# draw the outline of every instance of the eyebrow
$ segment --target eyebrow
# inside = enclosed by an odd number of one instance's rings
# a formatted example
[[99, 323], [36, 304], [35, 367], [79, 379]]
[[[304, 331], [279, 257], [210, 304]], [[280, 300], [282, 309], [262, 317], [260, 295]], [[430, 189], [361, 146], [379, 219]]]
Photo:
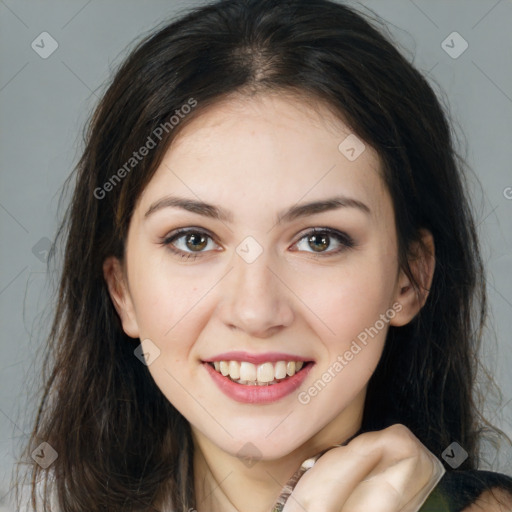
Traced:
[[[309, 203], [297, 204], [292, 206], [278, 213], [276, 224], [281, 224], [285, 222], [290, 222], [298, 218], [320, 213], [345, 207], [358, 209], [368, 215], [371, 215], [371, 210], [367, 205], [356, 199], [341, 195]], [[151, 205], [145, 214], [145, 218], [158, 211], [164, 208], [178, 208], [210, 218], [223, 221], [230, 223], [233, 222], [233, 214], [222, 207], [191, 199], [173, 196], [167, 196], [158, 200]]]

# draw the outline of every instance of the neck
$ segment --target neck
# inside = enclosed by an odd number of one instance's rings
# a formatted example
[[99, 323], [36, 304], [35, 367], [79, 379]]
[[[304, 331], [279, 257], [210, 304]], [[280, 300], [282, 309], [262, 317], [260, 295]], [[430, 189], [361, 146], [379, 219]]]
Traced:
[[246, 460], [226, 452], [217, 446], [196, 429], [192, 428], [194, 443], [194, 471], [196, 506], [197, 512], [270, 512], [286, 483], [300, 466], [304, 460], [335, 444], [341, 444], [357, 433], [361, 426], [362, 408], [356, 414], [346, 410], [306, 442], [299, 446], [282, 458], [267, 460]]

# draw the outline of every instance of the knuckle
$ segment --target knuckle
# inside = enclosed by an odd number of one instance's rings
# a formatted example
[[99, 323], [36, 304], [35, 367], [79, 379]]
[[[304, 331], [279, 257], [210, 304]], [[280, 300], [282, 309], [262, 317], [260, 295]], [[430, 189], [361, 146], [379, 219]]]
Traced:
[[386, 428], [386, 438], [385, 442], [400, 448], [402, 452], [413, 454], [418, 451], [419, 444], [417, 439], [406, 425], [396, 424]]
[[408, 437], [412, 435], [412, 434], [409, 428], [402, 424], [398, 423], [390, 426], [386, 429], [384, 430], [391, 436], [400, 437]]

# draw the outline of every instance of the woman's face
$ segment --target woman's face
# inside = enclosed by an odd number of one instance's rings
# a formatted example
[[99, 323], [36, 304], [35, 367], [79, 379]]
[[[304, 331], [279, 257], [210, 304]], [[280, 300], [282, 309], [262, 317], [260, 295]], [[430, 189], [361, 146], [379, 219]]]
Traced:
[[[388, 326], [404, 324], [414, 315], [400, 300], [401, 278], [397, 261], [397, 244], [392, 203], [379, 174], [379, 159], [373, 149], [354, 138], [348, 128], [321, 106], [316, 110], [283, 96], [267, 95], [237, 101], [233, 99], [209, 108], [182, 130], [142, 194], [131, 219], [127, 240], [123, 292], [112, 292], [127, 335], [143, 340], [151, 375], [164, 395], [187, 419], [196, 435], [226, 452], [266, 458], [280, 457], [307, 443], [321, 443], [326, 436], [341, 441], [359, 428], [367, 383], [381, 356]], [[292, 377], [283, 378], [286, 371], [292, 374], [294, 361], [302, 361], [302, 368]], [[265, 382], [278, 378], [280, 382], [260, 386], [253, 381]], [[212, 362], [227, 361], [216, 371]], [[221, 375], [230, 370], [233, 378]], [[240, 378], [252, 383], [236, 383]], [[188, 230], [175, 236], [177, 229]]]

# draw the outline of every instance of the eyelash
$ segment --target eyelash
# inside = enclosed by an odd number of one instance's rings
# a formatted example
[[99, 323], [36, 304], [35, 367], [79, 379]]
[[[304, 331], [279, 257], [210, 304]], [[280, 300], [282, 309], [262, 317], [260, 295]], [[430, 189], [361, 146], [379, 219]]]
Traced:
[[[328, 257], [336, 255], [348, 249], [355, 247], [355, 242], [348, 234], [329, 228], [314, 228], [309, 231], [305, 232], [294, 245], [298, 244], [302, 240], [309, 237], [320, 234], [328, 235], [328, 237], [336, 239], [342, 246], [333, 251], [316, 253], [310, 252], [315, 257]], [[187, 260], [191, 259], [195, 260], [199, 256], [201, 256], [202, 252], [186, 252], [174, 247], [172, 243], [188, 234], [195, 234], [204, 235], [213, 240], [215, 239], [207, 232], [201, 229], [195, 228], [181, 228], [172, 233], [164, 239], [161, 244], [167, 247], [173, 253]]]

